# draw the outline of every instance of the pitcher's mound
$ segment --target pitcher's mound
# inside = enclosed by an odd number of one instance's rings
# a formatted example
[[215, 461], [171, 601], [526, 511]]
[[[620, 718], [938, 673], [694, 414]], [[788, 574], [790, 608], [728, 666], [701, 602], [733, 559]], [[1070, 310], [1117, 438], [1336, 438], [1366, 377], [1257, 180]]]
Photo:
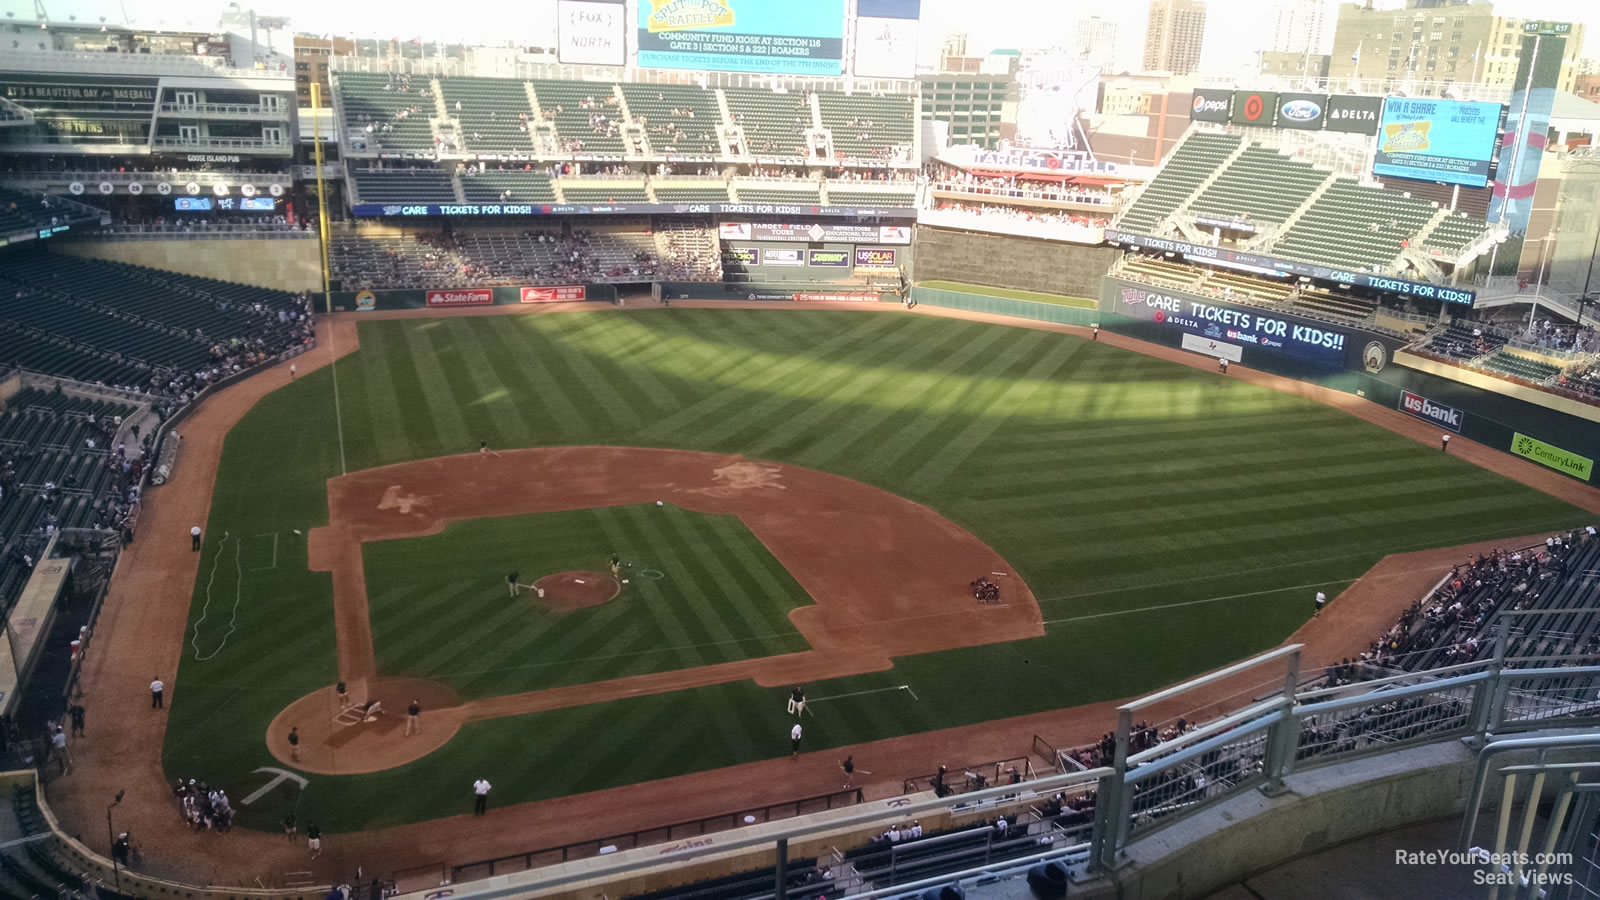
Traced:
[[535, 599], [556, 611], [567, 611], [600, 605], [613, 599], [620, 593], [621, 584], [610, 574], [587, 571], [568, 571], [544, 576], [535, 581], [534, 586], [543, 591], [544, 597]]

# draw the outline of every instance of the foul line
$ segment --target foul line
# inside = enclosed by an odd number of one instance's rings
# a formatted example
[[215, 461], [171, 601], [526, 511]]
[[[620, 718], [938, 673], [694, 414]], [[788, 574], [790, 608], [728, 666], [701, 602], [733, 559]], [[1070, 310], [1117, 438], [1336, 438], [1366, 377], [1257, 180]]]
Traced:
[[1352, 581], [1346, 578], [1328, 581], [1282, 587], [1262, 590], [1145, 607], [1045, 620], [1040, 623], [1046, 625], [1163, 610], [1282, 592], [1286, 591], [1334, 585]]
[[195, 622], [191, 645], [195, 652], [195, 661], [206, 661], [218, 655], [225, 646], [227, 638], [236, 631], [237, 613], [242, 596], [242, 582], [243, 572], [239, 558], [242, 540], [235, 541], [235, 562], [236, 574], [235, 597], [227, 629], [223, 634], [221, 642], [211, 653], [203, 655], [198, 643], [201, 625], [208, 616], [216, 570], [223, 552], [221, 548], [227, 541], [229, 536], [226, 531], [219, 545], [219, 552], [213, 560], [213, 565], [207, 581], [205, 602], [202, 607], [202, 614]]

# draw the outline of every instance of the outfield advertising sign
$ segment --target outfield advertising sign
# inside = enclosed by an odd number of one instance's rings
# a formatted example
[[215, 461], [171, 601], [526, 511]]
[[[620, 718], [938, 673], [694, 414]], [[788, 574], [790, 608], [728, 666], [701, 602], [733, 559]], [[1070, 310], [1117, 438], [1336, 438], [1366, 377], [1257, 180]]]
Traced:
[[1294, 317], [1270, 314], [1256, 308], [1242, 308], [1192, 295], [1155, 291], [1142, 284], [1114, 281], [1117, 288], [1109, 312], [1168, 326], [1207, 341], [1226, 342], [1242, 347], [1254, 346], [1333, 366], [1343, 366], [1350, 337], [1346, 332]]
[[1280, 93], [1277, 99], [1277, 128], [1294, 130], [1319, 130], [1323, 128], [1329, 97], [1324, 94], [1300, 93]]
[[1194, 90], [1189, 114], [1192, 120], [1216, 123], [1226, 123], [1229, 119], [1229, 112], [1233, 93], [1225, 90], [1206, 90]]
[[850, 251], [846, 250], [836, 250], [828, 249], [816, 250], [807, 250], [806, 265], [814, 267], [851, 267]]
[[580, 285], [570, 285], [568, 286], [531, 287], [523, 287], [520, 292], [520, 303], [563, 302], [582, 301], [586, 299], [586, 286]]
[[1433, 423], [1457, 433], [1461, 432], [1464, 419], [1464, 415], [1460, 410], [1434, 402], [1424, 396], [1408, 391], [1402, 391], [1398, 403], [1398, 409], [1416, 418]]
[[1585, 481], [1590, 481], [1594, 460], [1514, 431], [1511, 449], [1513, 453]]
[[1249, 126], [1270, 127], [1274, 124], [1278, 96], [1277, 92], [1237, 91], [1233, 97], [1231, 120], [1233, 124]]
[[1383, 101], [1382, 97], [1368, 96], [1330, 95], [1325, 113], [1326, 121], [1325, 129], [1330, 131], [1373, 135], [1377, 134]]
[[846, 0], [638, 0], [637, 61], [639, 67], [835, 76], [843, 73]]
[[827, 243], [849, 243], [866, 244], [875, 243], [910, 244], [912, 230], [908, 227], [817, 222], [801, 223], [724, 222], [719, 225], [719, 236], [725, 240], [746, 240]]
[[1500, 123], [1501, 105], [1489, 102], [1469, 102], [1429, 98], [1408, 98], [1390, 97], [1384, 104], [1378, 147], [1373, 166], [1373, 174], [1478, 187], [1486, 186], [1494, 146]]
[[449, 307], [479, 305], [492, 305], [494, 301], [493, 292], [488, 289], [472, 289], [470, 290], [431, 290], [426, 292], [426, 305], [430, 307]]
[[855, 253], [855, 268], [867, 271], [897, 271], [897, 250], [890, 248], [856, 248]]
[[802, 250], [796, 249], [763, 249], [762, 254], [762, 265], [771, 266], [801, 266], [806, 265]]

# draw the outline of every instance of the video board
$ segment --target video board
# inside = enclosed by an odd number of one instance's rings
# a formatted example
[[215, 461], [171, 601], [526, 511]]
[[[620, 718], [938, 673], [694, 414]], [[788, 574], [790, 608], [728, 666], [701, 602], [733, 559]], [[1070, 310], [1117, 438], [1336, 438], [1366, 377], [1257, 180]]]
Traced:
[[781, 3], [770, 0], [638, 0], [637, 63], [640, 67], [810, 75], [842, 75], [846, 0], [791, 0]]
[[1482, 187], [1487, 184], [1494, 146], [1498, 133], [1502, 107], [1499, 103], [1458, 101], [1432, 98], [1409, 98], [1389, 97], [1384, 104], [1373, 171], [1377, 175]]

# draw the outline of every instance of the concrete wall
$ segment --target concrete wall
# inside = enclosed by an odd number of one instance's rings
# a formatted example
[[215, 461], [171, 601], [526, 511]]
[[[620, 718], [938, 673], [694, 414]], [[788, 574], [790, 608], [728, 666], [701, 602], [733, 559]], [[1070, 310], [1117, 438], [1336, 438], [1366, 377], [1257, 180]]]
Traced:
[[919, 226], [914, 241], [914, 268], [910, 274], [918, 281], [943, 280], [1093, 298], [1097, 296], [1101, 277], [1108, 271], [1118, 254], [1117, 250], [1049, 241], [955, 231]]
[[321, 290], [321, 265], [318, 241], [309, 239], [265, 240], [236, 239], [207, 239], [203, 240], [140, 241], [74, 241], [53, 244], [52, 250], [88, 258], [110, 260], [198, 276], [288, 291]]

